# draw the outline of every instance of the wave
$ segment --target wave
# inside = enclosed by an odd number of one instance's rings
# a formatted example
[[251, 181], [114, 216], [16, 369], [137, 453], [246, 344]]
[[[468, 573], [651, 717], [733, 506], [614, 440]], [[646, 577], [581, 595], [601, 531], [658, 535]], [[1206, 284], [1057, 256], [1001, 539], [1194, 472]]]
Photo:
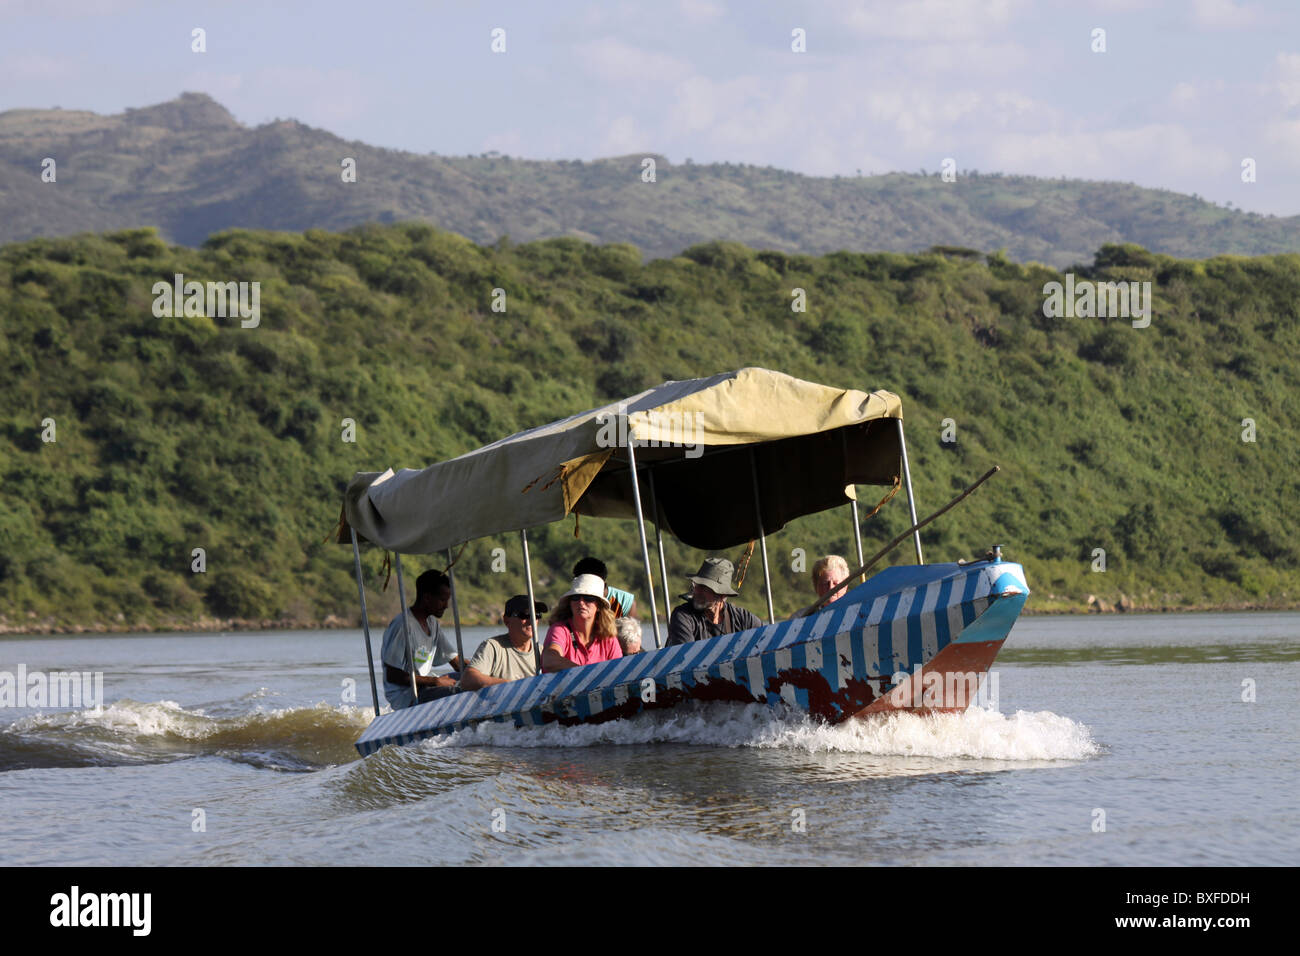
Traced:
[[366, 708], [328, 705], [253, 711], [233, 716], [213, 717], [198, 709], [186, 709], [174, 701], [142, 702], [122, 698], [100, 711], [86, 710], [54, 711], [27, 715], [0, 729], [0, 771], [46, 767], [96, 766], [154, 762], [200, 756], [216, 756], [280, 770], [309, 770], [359, 759], [352, 743], [370, 720], [370, 711]]
[[811, 753], [838, 753], [947, 759], [960, 758], [1007, 761], [1080, 760], [1103, 752], [1087, 727], [1071, 719], [1048, 712], [1017, 712], [1013, 715], [972, 707], [961, 714], [917, 715], [904, 712], [827, 726], [804, 715], [779, 712], [765, 706], [692, 702], [696, 706], [681, 706], [670, 712], [644, 713], [630, 719], [591, 725], [563, 726], [556, 724], [525, 728], [489, 722], [422, 742], [425, 750], [473, 746], [537, 748], [672, 743], [741, 748], [781, 749]]

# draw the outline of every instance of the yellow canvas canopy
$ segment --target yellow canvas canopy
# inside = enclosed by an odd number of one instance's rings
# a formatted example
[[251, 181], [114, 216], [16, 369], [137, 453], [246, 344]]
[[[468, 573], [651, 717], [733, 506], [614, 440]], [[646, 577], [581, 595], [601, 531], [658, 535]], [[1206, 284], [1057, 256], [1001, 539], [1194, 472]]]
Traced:
[[[777, 531], [791, 519], [847, 503], [854, 484], [892, 484], [900, 472], [900, 432], [892, 419], [902, 419], [900, 398], [887, 391], [864, 392], [824, 386], [765, 369], [748, 368], [700, 379], [667, 382], [624, 400], [525, 431], [425, 469], [358, 473], [348, 485], [344, 504], [345, 520], [362, 538], [402, 554], [435, 553], [481, 537], [545, 525], [573, 513], [603, 517], [636, 518], [627, 445], [633, 443], [644, 515], [655, 521], [650, 482], [664, 528], [689, 546], [718, 551], [759, 537], [755, 484], [765, 533]], [[339, 541], [350, 539], [344, 526]]]

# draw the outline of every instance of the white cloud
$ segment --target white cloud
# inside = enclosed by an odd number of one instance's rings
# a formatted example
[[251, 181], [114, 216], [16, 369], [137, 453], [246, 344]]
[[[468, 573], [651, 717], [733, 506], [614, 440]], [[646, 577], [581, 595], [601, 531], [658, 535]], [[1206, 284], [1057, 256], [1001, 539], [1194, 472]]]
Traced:
[[1194, 0], [1193, 9], [1193, 20], [1196, 25], [1211, 30], [1239, 29], [1255, 25], [1260, 19], [1258, 8], [1237, 4], [1232, 0]]
[[1264, 128], [1263, 137], [1265, 142], [1281, 147], [1277, 153], [1286, 158], [1282, 162], [1292, 171], [1300, 171], [1300, 120], [1278, 120], [1267, 124]]
[[7, 85], [29, 83], [36, 84], [65, 81], [76, 78], [82, 73], [82, 61], [76, 58], [52, 56], [39, 53], [22, 53], [0, 59], [0, 79]]
[[1281, 97], [1286, 108], [1290, 109], [1300, 105], [1300, 54], [1292, 53], [1283, 53], [1277, 55], [1275, 62], [1277, 76], [1276, 91]]
[[[290, 116], [306, 124], [323, 128], [342, 136], [348, 135], [340, 129], [368, 116], [373, 106], [365, 92], [365, 80], [351, 69], [320, 69], [302, 66], [271, 66], [259, 69], [242, 77], [231, 74], [196, 73], [186, 77], [179, 88], [192, 89], [191, 76], [196, 83], [205, 81], [242, 106], [237, 112], [251, 117], [254, 123], [264, 121], [271, 115]], [[293, 104], [291, 109], [278, 104]]]
[[628, 155], [639, 151], [658, 152], [658, 146], [653, 137], [646, 133], [637, 117], [625, 113], [614, 118], [608, 125], [598, 147], [600, 154], [604, 156]]
[[0, 0], [0, 17], [36, 16], [41, 18], [76, 19], [93, 16], [119, 15], [157, 5], [156, 0], [84, 0], [62, 0], [56, 4], [45, 0]]
[[685, 19], [692, 23], [699, 24], [711, 22], [723, 16], [726, 11], [723, 5], [709, 0], [678, 0], [678, 7]]
[[627, 84], [639, 87], [651, 86], [657, 88], [690, 76], [694, 72], [690, 64], [672, 55], [641, 49], [611, 35], [579, 45], [574, 51], [580, 64], [600, 79], [610, 83]]
[[1200, 140], [1182, 126], [1166, 123], [1123, 129], [1092, 129], [1054, 130], [1038, 133], [1008, 133], [988, 142], [984, 153], [992, 159], [989, 167], [1043, 176], [1063, 175], [1093, 179], [1114, 179], [1153, 183], [1219, 178], [1225, 169], [1234, 168], [1239, 158], [1233, 156], [1219, 143]]
[[945, 38], [958, 38], [967, 40], [985, 35], [1002, 33], [1015, 13], [1026, 4], [1023, 0], [989, 0], [977, 3], [961, 0], [869, 0], [864, 2], [836, 2], [834, 17], [841, 26], [863, 35], [883, 38], [933, 41]]
[[1194, 84], [1186, 82], [1178, 82], [1169, 93], [1169, 101], [1171, 106], [1176, 109], [1185, 112], [1194, 110], [1198, 105], [1200, 98], [1199, 92]]

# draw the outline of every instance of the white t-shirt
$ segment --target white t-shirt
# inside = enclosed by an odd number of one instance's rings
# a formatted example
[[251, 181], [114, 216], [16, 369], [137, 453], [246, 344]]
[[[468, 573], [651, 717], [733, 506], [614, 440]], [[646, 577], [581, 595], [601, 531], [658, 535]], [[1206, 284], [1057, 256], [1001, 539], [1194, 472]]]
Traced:
[[[456, 655], [453, 645], [441, 628], [438, 619], [431, 615], [425, 620], [431, 630], [427, 635], [415, 616], [408, 610], [392, 619], [384, 634], [381, 649], [382, 662], [407, 674], [414, 670], [422, 676], [428, 676], [434, 667], [449, 663]], [[415, 704], [409, 680], [400, 685], [389, 682], [385, 677], [384, 685], [385, 695], [394, 710]], [[406, 640], [403, 641], [403, 617], [407, 628]]]

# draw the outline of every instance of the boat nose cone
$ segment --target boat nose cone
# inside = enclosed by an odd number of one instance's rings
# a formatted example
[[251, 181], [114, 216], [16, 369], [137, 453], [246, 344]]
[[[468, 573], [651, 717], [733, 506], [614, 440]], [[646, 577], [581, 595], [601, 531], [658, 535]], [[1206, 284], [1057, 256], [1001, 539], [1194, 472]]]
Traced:
[[998, 567], [998, 573], [989, 592], [991, 597], [1000, 597], [1018, 595], [1026, 595], [1030, 593], [1022, 573], [1016, 573], [1008, 569], [1014, 567], [1018, 569], [1018, 565], [1003, 564]]

